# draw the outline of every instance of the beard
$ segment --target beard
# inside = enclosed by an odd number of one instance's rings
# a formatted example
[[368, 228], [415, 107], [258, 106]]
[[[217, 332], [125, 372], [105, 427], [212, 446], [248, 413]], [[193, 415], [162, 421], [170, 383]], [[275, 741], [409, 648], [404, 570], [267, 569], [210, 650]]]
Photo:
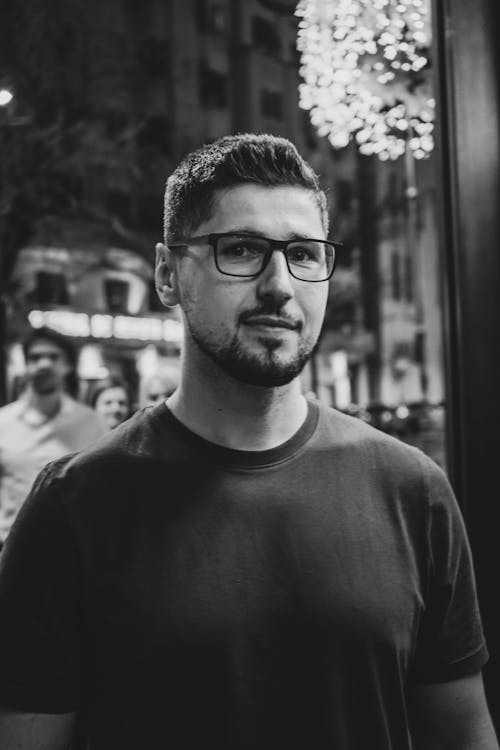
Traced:
[[188, 319], [186, 320], [191, 336], [199, 349], [227, 374], [239, 381], [250, 385], [270, 388], [286, 385], [296, 378], [301, 372], [313, 353], [316, 342], [301, 342], [295, 355], [290, 356], [286, 360], [280, 357], [279, 352], [281, 342], [273, 340], [262, 340], [263, 353], [249, 352], [238, 339], [236, 334], [228, 344], [215, 344], [209, 341], [194, 330]]
[[50, 371], [40, 371], [35, 374], [32, 379], [32, 385], [34, 392], [41, 396], [49, 395], [59, 390], [60, 386], [58, 378]]

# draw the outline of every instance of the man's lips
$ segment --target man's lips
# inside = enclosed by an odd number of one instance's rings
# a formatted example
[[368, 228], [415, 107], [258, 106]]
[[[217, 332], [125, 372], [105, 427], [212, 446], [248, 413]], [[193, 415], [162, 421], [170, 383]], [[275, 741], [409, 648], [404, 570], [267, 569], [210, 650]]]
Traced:
[[293, 330], [298, 330], [299, 326], [298, 322], [285, 318], [273, 316], [260, 315], [258, 316], [253, 316], [248, 318], [243, 322], [247, 325], [259, 327], [282, 328]]

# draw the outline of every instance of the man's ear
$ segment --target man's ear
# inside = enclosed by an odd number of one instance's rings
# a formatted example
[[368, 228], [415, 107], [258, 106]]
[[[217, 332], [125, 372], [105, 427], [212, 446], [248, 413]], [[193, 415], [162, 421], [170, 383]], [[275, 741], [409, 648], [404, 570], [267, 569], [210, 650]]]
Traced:
[[179, 301], [177, 283], [177, 270], [175, 260], [171, 250], [162, 243], [157, 243], [155, 247], [156, 253], [155, 278], [156, 289], [161, 302], [168, 307], [175, 306]]

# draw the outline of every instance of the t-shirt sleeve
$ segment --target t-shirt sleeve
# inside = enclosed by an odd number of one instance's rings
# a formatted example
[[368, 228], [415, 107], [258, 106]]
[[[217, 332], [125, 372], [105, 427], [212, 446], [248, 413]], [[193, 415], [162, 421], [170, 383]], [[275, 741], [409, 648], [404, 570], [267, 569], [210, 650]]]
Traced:
[[38, 713], [64, 713], [76, 710], [79, 703], [81, 671], [81, 624], [80, 603], [81, 575], [76, 547], [66, 515], [58, 494], [57, 471], [52, 463], [39, 474], [0, 554], [0, 641], [2, 648], [0, 663], [0, 705], [17, 710]]
[[411, 682], [424, 683], [436, 683], [449, 681], [474, 674], [480, 671], [489, 658], [482, 627], [477, 596], [472, 558], [463, 518], [449, 483], [443, 471], [428, 459], [425, 464], [426, 486], [430, 511], [429, 528], [429, 542], [430, 554], [429, 577], [411, 677]]

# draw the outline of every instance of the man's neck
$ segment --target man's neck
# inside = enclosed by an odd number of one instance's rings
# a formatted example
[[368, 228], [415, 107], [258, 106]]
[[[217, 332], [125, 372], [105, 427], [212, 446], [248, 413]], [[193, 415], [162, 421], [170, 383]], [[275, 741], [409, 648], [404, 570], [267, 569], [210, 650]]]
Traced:
[[184, 367], [180, 386], [167, 403], [174, 416], [195, 433], [212, 442], [235, 449], [251, 451], [274, 448], [292, 437], [305, 421], [308, 409], [306, 399], [301, 393], [298, 379], [285, 386], [267, 388], [245, 384], [218, 370], [216, 379], [212, 367], [204, 368], [200, 378], [199, 369], [195, 377], [190, 377], [188, 368]]
[[39, 394], [30, 387], [25, 395], [26, 403], [26, 408], [25, 412], [31, 423], [42, 422], [54, 417], [60, 410], [62, 402], [62, 393], [59, 391], [43, 394]]

